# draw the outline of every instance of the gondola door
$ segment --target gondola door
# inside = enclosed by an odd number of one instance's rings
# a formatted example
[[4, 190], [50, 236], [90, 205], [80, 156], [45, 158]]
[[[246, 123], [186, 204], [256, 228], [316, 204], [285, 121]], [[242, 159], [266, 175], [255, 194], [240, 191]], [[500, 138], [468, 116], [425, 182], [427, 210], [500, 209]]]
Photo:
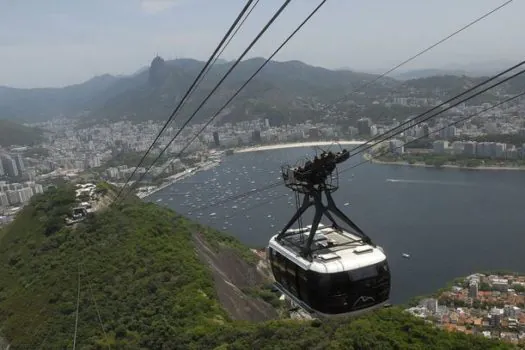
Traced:
[[282, 284], [282, 269], [280, 265], [282, 263], [282, 259], [281, 255], [277, 251], [272, 248], [269, 248], [269, 254], [271, 267], [274, 278], [277, 283]]
[[312, 292], [309, 290], [308, 283], [307, 274], [305, 270], [298, 266], [297, 269], [297, 284], [299, 296], [299, 300], [300, 299], [308, 305], [310, 305], [310, 299], [309, 294]]
[[297, 271], [296, 271], [298, 267], [296, 264], [291, 261], [287, 259], [285, 259], [286, 263], [286, 276], [287, 284], [286, 288], [288, 289], [290, 293], [296, 297], [299, 297], [298, 289], [297, 276]]

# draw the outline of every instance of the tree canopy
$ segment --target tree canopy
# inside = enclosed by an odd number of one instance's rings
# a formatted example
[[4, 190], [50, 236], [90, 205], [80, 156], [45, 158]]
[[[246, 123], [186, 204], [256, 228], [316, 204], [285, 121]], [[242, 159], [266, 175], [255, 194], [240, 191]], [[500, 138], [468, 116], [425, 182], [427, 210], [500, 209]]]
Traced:
[[191, 235], [201, 229], [213, 250], [227, 244], [252, 265], [256, 261], [247, 248], [235, 239], [193, 223], [168, 209], [134, 199], [127, 200], [120, 206], [111, 207], [73, 226], [65, 226], [62, 219], [74, 202], [73, 187], [61, 187], [34, 198], [0, 236], [0, 335], [11, 344], [11, 349], [57, 349], [72, 348], [78, 304], [78, 329], [76, 333], [76, 343], [79, 349], [174, 349], [420, 349], [508, 349], [510, 345], [480, 337], [441, 331], [395, 307], [366, 315], [353, 320], [303, 321], [285, 319], [254, 323], [231, 320], [219, 302], [208, 265], [199, 259]]

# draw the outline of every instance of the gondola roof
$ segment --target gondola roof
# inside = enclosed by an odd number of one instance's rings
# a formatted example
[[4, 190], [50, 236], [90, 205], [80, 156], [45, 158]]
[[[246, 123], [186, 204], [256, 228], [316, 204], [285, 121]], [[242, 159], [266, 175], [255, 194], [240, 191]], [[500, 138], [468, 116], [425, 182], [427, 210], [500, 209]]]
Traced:
[[286, 232], [286, 236], [279, 242], [275, 241], [277, 236], [272, 237], [268, 245], [275, 249], [302, 268], [306, 270], [310, 270], [322, 273], [333, 273], [354, 270], [359, 268], [371, 266], [386, 260], [386, 257], [381, 248], [370, 245], [363, 242], [360, 237], [347, 231], [338, 231], [330, 227], [319, 224], [312, 246], [312, 260], [310, 261], [301, 255], [303, 242], [307, 239], [311, 226], [306, 226], [302, 230], [296, 229], [291, 229]]

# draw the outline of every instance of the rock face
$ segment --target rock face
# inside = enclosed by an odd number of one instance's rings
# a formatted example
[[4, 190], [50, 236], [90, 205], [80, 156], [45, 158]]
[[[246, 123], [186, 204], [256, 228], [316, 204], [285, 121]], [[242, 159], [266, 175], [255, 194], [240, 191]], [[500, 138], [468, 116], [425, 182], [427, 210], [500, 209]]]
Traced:
[[268, 281], [268, 277], [256, 266], [252, 266], [238, 256], [234, 251], [229, 248], [222, 248], [218, 251], [214, 251], [206, 242], [202, 234], [196, 233], [193, 237], [198, 254], [202, 261], [208, 264], [212, 272], [215, 284], [215, 288], [220, 302], [223, 307], [234, 320], [262, 321], [277, 318], [277, 311], [269, 304], [261, 300], [248, 295], [243, 291], [247, 288], [259, 286]]
[[8, 350], [10, 349], [10, 345], [6, 340], [1, 337], [0, 338], [0, 350]]
[[167, 74], [166, 64], [164, 60], [160, 56], [156, 56], [151, 63], [149, 70], [149, 84], [156, 87], [161, 85], [165, 81]]

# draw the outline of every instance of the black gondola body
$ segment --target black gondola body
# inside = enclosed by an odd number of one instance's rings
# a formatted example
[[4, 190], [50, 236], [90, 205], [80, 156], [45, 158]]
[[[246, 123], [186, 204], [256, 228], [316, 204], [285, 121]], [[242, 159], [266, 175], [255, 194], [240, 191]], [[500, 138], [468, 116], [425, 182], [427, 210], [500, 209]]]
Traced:
[[[344, 151], [336, 154], [326, 153], [320, 158], [315, 158], [313, 162], [307, 162], [303, 168], [283, 167], [283, 177], [286, 186], [299, 193], [304, 193], [303, 204], [280, 233], [270, 239], [267, 253], [275, 280], [275, 287], [309, 313], [322, 317], [355, 315], [381, 307], [388, 303], [390, 291], [390, 272], [386, 256], [382, 248], [375, 245], [367, 235], [341, 211], [336, 206], [330, 194], [338, 189], [336, 164], [348, 159], [348, 152]], [[315, 213], [312, 225], [296, 229], [290, 228], [310, 206], [315, 206]], [[335, 216], [347, 224], [348, 229], [344, 229], [335, 222]], [[329, 219], [331, 226], [325, 226], [319, 222], [323, 216]], [[323, 193], [326, 198], [326, 205], [322, 202]]]

